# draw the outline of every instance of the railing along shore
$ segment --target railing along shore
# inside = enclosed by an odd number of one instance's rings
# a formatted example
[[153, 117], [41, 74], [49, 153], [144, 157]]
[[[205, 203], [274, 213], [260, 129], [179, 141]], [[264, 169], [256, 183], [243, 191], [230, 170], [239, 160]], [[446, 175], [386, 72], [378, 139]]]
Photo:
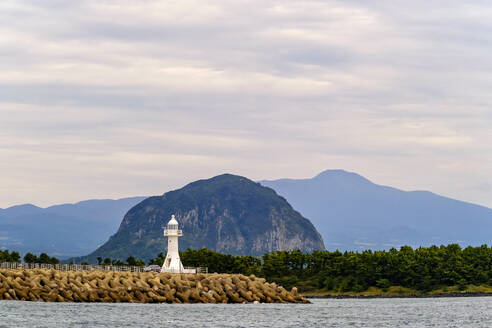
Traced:
[[[33, 263], [4, 262], [3, 262], [0, 265], [0, 269], [52, 269], [62, 271], [104, 271], [127, 272], [157, 272], [156, 267], [132, 266], [123, 266], [101, 265], [90, 265], [68, 264], [55, 264]], [[208, 268], [202, 267], [195, 268], [185, 267], [183, 271], [174, 271], [171, 273], [208, 273]]]

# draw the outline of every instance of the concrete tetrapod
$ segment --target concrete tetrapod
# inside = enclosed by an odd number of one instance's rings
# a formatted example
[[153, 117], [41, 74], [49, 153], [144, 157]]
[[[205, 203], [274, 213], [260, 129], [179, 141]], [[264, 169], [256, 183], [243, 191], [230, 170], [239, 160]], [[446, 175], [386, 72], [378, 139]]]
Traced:
[[0, 300], [42, 301], [47, 302], [121, 302], [144, 303], [249, 303], [253, 302], [276, 303], [309, 303], [309, 301], [300, 295], [295, 287], [290, 292], [274, 283], [267, 283], [264, 278], [259, 278], [252, 275], [248, 277], [240, 274], [190, 274], [146, 273], [92, 271], [61, 271], [41, 269], [28, 270], [20, 269], [0, 269]]

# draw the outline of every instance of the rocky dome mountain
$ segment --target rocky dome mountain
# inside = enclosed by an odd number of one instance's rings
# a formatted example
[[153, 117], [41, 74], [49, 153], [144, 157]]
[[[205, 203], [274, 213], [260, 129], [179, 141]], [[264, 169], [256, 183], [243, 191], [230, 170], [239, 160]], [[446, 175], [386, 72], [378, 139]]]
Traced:
[[76, 260], [94, 262], [97, 257], [109, 257], [115, 259], [126, 259], [129, 255], [147, 260], [154, 257], [160, 252], [165, 252], [167, 248], [167, 238], [163, 236], [163, 230], [172, 215], [176, 216], [184, 235], [179, 241], [181, 250], [206, 248], [225, 253], [248, 255], [261, 255], [271, 251], [298, 249], [307, 252], [324, 249], [322, 238], [310, 221], [302, 216], [283, 198], [277, 195], [273, 189], [262, 186], [244, 177], [226, 174], [206, 180], [200, 180], [189, 184], [181, 189], [168, 192], [163, 195], [147, 198], [132, 208], [125, 216], [117, 232], [103, 245], [91, 254]]

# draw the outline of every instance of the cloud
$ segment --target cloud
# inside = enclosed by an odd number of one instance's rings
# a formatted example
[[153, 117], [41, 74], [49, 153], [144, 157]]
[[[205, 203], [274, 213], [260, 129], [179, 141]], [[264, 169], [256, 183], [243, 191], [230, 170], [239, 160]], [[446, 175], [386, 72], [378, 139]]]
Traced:
[[255, 178], [307, 177], [327, 168], [342, 168], [361, 173], [376, 182], [406, 189], [428, 189], [442, 194], [491, 206], [492, 190], [476, 186], [489, 185], [492, 178], [492, 146], [490, 81], [492, 40], [490, 16], [492, 6], [484, 2], [470, 4], [457, 1], [432, 2], [298, 1], [153, 1], [63, 1], [7, 0], [0, 2], [0, 132], [1, 207], [28, 202], [47, 204], [91, 198], [163, 193], [198, 178], [204, 178], [227, 171]]

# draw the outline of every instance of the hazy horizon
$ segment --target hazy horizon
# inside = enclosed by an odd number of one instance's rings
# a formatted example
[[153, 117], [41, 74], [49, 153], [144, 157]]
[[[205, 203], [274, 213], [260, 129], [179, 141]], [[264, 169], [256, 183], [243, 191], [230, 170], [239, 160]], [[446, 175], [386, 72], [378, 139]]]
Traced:
[[[193, 182], [195, 181], [189, 181], [181, 186], [167, 190], [157, 194], [149, 195], [132, 195], [117, 197], [104, 197], [98, 198], [82, 199], [73, 201], [69, 201], [64, 203], [52, 203], [41, 205], [28, 202], [23, 203], [15, 204], [5, 207], [0, 207], [0, 209], [6, 209], [12, 206], [31, 205], [42, 208], [48, 208], [52, 206], [67, 204], [76, 204], [80, 202], [88, 201], [107, 200], [116, 200], [128, 198], [149, 197], [160, 195], [170, 191], [180, 189], [189, 183]], [[443, 195], [439, 195], [452, 199], [485, 207], [492, 209], [492, 208], [485, 205], [469, 202], [463, 200], [457, 199]], [[265, 181], [271, 181], [269, 182], [286, 179], [290, 180], [294, 178], [284, 177], [286, 178], [274, 179], [267, 179], [253, 180], [258, 182]], [[394, 186], [388, 185], [382, 185], [385, 186], [390, 187], [409, 192], [414, 191], [425, 191], [432, 192], [434, 191], [421, 189], [417, 190], [405, 190]], [[326, 171], [344, 171], [350, 173], [354, 173], [359, 174], [356, 172], [352, 172], [341, 169], [327, 169], [317, 173], [322, 173]], [[306, 180], [315, 178], [317, 174], [311, 177], [301, 178], [297, 178], [293, 180]], [[374, 181], [367, 179], [371, 182], [377, 185], [381, 185]], [[212, 176], [204, 178], [205, 179], [212, 178]], [[228, 172], [224, 172], [220, 174], [230, 173]], [[363, 176], [361, 177], [366, 179], [368, 178]]]
[[357, 173], [376, 183], [406, 190], [427, 190], [452, 198], [492, 208], [492, 107], [491, 2], [436, 1], [393, 2], [335, 1], [192, 1], [123, 0], [117, 1], [3, 0], [0, 4], [0, 159], [0, 209], [29, 202], [41, 207], [90, 199], [133, 197], [137, 195], [158, 195], [196, 180], [228, 172], [254, 179], [309, 178], [327, 169], [338, 168]]

